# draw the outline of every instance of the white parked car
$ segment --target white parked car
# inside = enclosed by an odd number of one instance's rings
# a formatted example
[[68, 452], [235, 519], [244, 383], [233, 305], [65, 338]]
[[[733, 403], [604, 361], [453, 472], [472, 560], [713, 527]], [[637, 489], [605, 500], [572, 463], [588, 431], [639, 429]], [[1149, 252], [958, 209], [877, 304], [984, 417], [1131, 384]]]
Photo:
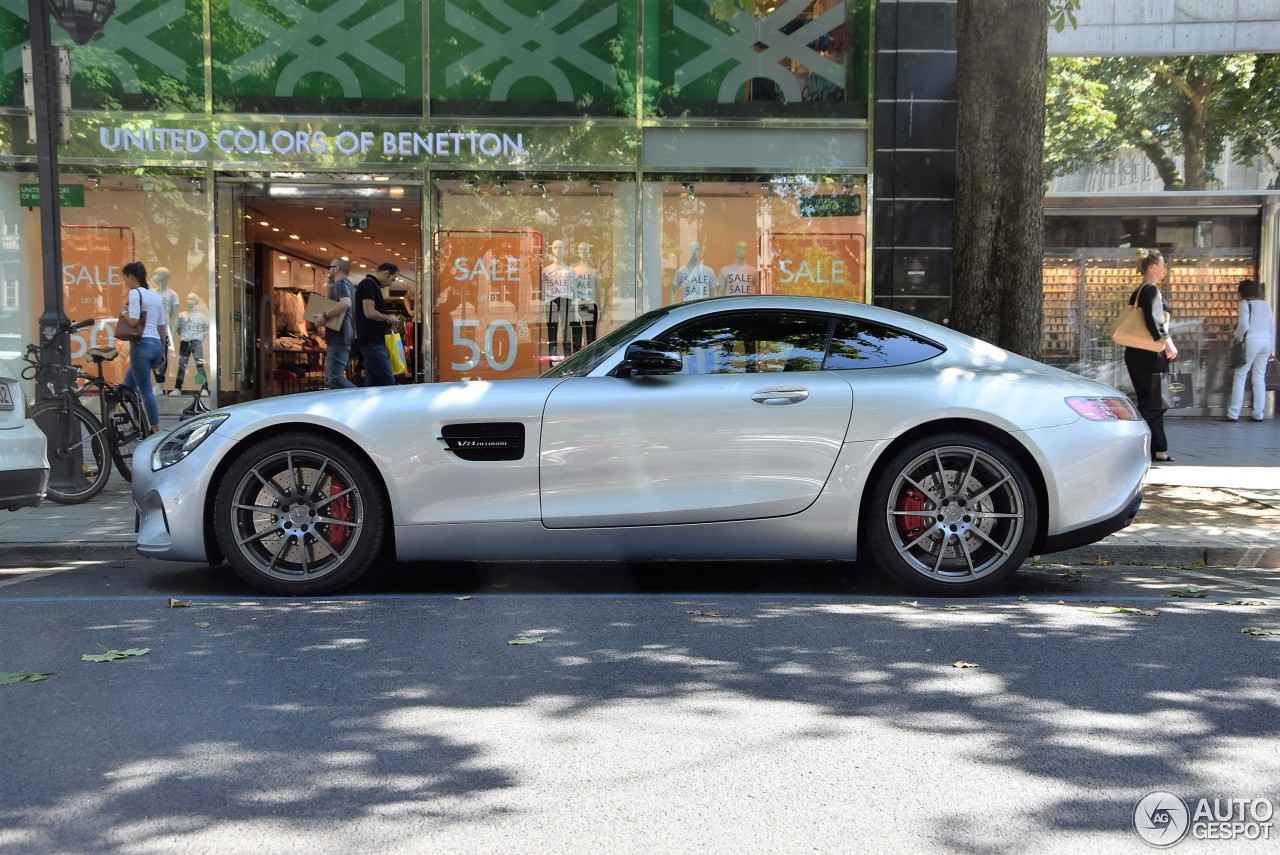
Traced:
[[45, 495], [49, 473], [49, 466], [46, 454], [46, 436], [28, 416], [27, 400], [17, 376], [5, 360], [0, 359], [0, 509], [11, 510], [38, 505]]
[[253, 586], [283, 594], [326, 594], [353, 582], [383, 554], [402, 559], [850, 559], [884, 570], [911, 590], [944, 595], [977, 593], [1006, 581], [1028, 556], [1091, 543], [1127, 525], [1137, 511], [1150, 458], [1150, 433], [1129, 400], [1113, 388], [1030, 360], [914, 317], [866, 305], [821, 298], [762, 296], [719, 298], [656, 309], [625, 324], [536, 379], [462, 382], [315, 392], [242, 404], [201, 416], [144, 443], [135, 452], [133, 496], [141, 515], [137, 549], [146, 556], [228, 563]]

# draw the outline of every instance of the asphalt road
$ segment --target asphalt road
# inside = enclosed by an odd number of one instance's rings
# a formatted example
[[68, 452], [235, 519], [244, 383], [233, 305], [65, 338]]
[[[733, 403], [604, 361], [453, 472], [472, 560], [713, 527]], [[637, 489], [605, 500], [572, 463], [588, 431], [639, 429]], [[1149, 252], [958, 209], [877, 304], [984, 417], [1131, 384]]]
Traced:
[[[1280, 629], [1280, 570], [1032, 566], [1006, 594], [958, 602], [905, 597], [843, 565], [400, 565], [346, 596], [312, 600], [264, 599], [223, 570], [139, 560], [44, 567], [5, 567], [0, 551], [0, 673], [54, 673], [45, 680], [0, 686], [0, 853], [125, 852], [1008, 852], [1151, 851], [1132, 828], [1135, 805], [1148, 793], [1165, 789], [1185, 799], [1280, 799], [1280, 636], [1243, 635], [1241, 628]], [[1266, 823], [1270, 841], [1184, 840], [1177, 852], [1275, 851], [1279, 819]], [[111, 662], [84, 662], [80, 656], [136, 648], [150, 652]], [[1204, 588], [1204, 599], [1168, 596], [1186, 584]]]

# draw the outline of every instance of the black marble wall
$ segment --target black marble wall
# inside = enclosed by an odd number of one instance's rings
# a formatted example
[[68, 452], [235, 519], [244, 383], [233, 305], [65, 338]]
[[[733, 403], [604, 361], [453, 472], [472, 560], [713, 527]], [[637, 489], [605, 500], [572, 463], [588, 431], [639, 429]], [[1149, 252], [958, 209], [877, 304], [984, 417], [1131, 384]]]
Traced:
[[879, 0], [877, 5], [873, 140], [874, 207], [872, 229], [873, 275], [872, 290], [874, 303], [939, 322], [947, 320], [951, 302], [957, 123], [956, 78], [956, 0]]

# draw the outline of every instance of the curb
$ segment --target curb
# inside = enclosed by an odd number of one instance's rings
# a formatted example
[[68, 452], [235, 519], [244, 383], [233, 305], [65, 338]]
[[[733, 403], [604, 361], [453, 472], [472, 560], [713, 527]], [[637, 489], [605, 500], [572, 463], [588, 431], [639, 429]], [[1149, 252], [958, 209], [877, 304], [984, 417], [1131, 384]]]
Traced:
[[117, 561], [141, 558], [133, 542], [101, 541], [96, 542], [40, 543], [13, 543], [0, 546], [0, 565], [13, 565], [76, 561]]
[[1099, 557], [1118, 565], [1131, 564], [1139, 566], [1199, 566], [1229, 568], [1241, 567], [1271, 569], [1280, 568], [1280, 547], [1261, 544], [1228, 545], [1224, 544], [1151, 545], [1122, 544], [1095, 544], [1040, 556], [1043, 560], [1053, 563], [1076, 564], [1094, 564]]
[[[1280, 546], [1258, 544], [1244, 545], [1202, 544], [1174, 545], [1095, 544], [1037, 556], [1046, 563], [1095, 565], [1099, 559], [1118, 565], [1147, 566], [1164, 566], [1280, 569]], [[0, 565], [77, 561], [118, 561], [142, 558], [133, 542], [102, 541], [94, 542], [9, 544], [0, 546]]]

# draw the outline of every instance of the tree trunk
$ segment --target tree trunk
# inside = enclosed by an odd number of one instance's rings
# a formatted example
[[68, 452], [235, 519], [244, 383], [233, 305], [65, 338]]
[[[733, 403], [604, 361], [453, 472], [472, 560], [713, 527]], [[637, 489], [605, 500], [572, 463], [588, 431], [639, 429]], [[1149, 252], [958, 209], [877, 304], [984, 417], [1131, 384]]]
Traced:
[[1043, 149], [1047, 60], [1047, 8], [1045, 0], [957, 0], [958, 135], [954, 278], [952, 319], [955, 328], [1031, 358], [1040, 358], [1043, 315]]

